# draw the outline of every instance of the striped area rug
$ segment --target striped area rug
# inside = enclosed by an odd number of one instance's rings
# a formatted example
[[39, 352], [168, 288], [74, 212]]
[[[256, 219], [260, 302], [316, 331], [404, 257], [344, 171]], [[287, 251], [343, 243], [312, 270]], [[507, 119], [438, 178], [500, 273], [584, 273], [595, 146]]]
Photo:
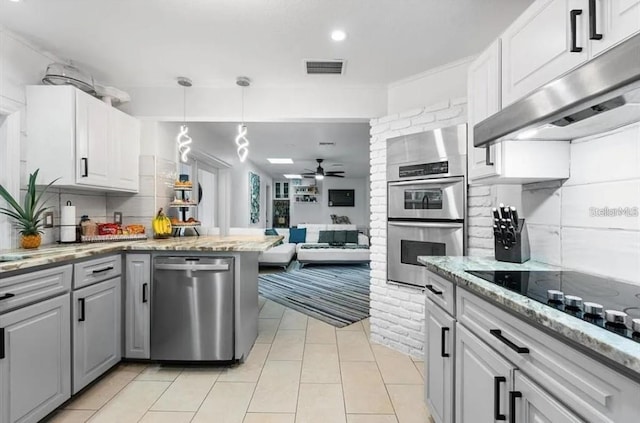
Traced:
[[368, 264], [355, 264], [351, 265], [334, 265], [310, 266], [286, 272], [259, 275], [259, 294], [266, 298], [337, 327], [343, 327], [369, 317], [369, 299], [370, 269]]

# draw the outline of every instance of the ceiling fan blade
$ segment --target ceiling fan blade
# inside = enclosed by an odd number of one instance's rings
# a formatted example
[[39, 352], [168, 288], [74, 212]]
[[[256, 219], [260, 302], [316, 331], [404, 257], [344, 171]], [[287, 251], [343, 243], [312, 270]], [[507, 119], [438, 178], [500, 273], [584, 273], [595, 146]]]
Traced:
[[325, 172], [325, 174], [342, 174], [346, 172], [344, 171], [329, 171]]
[[343, 178], [346, 176], [334, 174], [326, 174], [325, 177], [330, 177]]
[[303, 178], [315, 178], [315, 174], [302, 174]]

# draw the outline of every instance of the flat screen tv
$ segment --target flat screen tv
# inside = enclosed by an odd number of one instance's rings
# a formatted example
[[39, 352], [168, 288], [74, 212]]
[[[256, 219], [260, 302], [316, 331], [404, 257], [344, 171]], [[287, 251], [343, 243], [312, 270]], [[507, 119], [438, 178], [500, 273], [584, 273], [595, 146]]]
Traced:
[[330, 189], [328, 192], [328, 205], [331, 207], [355, 207], [354, 198], [354, 190], [345, 190]]

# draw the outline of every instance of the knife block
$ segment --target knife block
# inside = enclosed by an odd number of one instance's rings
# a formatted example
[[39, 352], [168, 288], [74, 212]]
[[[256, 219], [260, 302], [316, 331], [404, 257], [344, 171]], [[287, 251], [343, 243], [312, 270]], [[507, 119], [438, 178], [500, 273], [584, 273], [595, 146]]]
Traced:
[[516, 263], [523, 263], [530, 260], [530, 248], [528, 234], [525, 222], [525, 219], [518, 219], [518, 228], [515, 235], [515, 242], [511, 245], [503, 245], [500, 239], [494, 236], [494, 241], [495, 259], [498, 261]]

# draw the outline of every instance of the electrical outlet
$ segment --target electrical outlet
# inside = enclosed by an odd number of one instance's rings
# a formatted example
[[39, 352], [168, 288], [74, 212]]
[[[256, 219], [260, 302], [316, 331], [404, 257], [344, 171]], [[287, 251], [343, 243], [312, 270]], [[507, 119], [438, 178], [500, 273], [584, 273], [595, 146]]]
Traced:
[[43, 227], [46, 228], [51, 228], [54, 226], [53, 219], [53, 212], [45, 212], [43, 216]]
[[113, 216], [114, 223], [118, 224], [122, 224], [122, 213], [120, 212], [114, 212], [114, 218]]

